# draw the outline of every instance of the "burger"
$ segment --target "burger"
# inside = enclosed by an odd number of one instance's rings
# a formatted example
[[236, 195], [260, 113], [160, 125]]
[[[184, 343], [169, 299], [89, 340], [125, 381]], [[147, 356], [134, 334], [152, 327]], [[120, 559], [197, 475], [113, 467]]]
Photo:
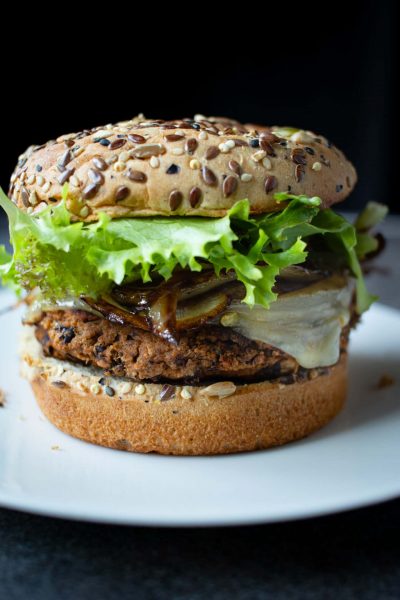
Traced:
[[347, 389], [347, 350], [350, 330], [374, 299], [366, 290], [361, 262], [376, 253], [382, 243], [369, 230], [386, 212], [381, 205], [370, 203], [353, 225], [330, 208], [348, 197], [356, 182], [356, 170], [340, 151], [323, 136], [295, 128], [245, 125], [230, 119], [197, 117], [168, 121], [138, 118], [63, 136], [39, 146], [31, 146], [20, 158], [11, 179], [8, 197], [1, 194], [0, 203], [8, 215], [13, 255], [0, 250], [0, 273], [5, 284], [12, 285], [26, 303], [22, 344], [22, 374], [29, 380], [38, 403], [46, 417], [62, 431], [88, 442], [128, 451], [183, 455], [219, 454], [267, 448], [304, 437], [330, 421], [342, 409]]

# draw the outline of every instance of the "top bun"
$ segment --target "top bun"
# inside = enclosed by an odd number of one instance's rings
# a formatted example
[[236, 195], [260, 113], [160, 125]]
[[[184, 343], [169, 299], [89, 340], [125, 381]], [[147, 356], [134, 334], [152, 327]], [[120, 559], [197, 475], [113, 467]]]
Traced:
[[19, 207], [29, 213], [38, 211], [61, 200], [63, 184], [68, 183], [68, 208], [79, 219], [89, 221], [96, 220], [102, 211], [114, 218], [130, 216], [135, 217], [153, 215], [222, 216], [239, 200], [248, 198], [252, 214], [276, 211], [278, 204], [273, 198], [276, 191], [322, 197], [324, 208], [342, 201], [354, 187], [357, 177], [353, 166], [342, 153], [323, 137], [312, 132], [285, 127], [268, 127], [250, 124], [244, 125], [229, 119], [197, 115], [192, 119], [171, 121], [147, 120], [140, 116], [128, 121], [63, 136], [39, 146], [32, 146], [20, 157], [11, 181], [9, 195]]

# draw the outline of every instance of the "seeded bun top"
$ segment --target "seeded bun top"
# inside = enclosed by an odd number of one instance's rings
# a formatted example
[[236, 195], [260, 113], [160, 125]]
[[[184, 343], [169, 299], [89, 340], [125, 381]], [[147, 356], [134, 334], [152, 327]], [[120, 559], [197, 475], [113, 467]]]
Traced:
[[55, 204], [61, 199], [63, 184], [68, 183], [68, 209], [82, 220], [96, 220], [100, 212], [106, 212], [112, 217], [163, 215], [195, 215], [221, 217], [237, 201], [248, 197], [253, 213], [271, 212], [278, 207], [273, 195], [278, 191], [321, 196], [325, 207], [342, 201], [354, 187], [356, 180], [355, 169], [342, 153], [324, 138], [311, 132], [289, 128], [246, 125], [224, 118], [208, 118], [198, 115], [193, 119], [170, 121], [149, 121], [140, 116], [128, 121], [63, 136], [39, 146], [31, 146], [20, 158], [11, 179], [9, 195], [19, 207], [29, 213], [39, 211], [48, 204]]

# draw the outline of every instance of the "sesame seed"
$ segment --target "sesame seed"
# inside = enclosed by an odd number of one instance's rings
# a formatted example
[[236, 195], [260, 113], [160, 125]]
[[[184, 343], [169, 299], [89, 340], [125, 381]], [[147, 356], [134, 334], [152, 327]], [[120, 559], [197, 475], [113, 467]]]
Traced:
[[222, 143], [218, 146], [221, 152], [225, 153], [229, 152], [230, 148], [229, 147], [226, 143]]
[[197, 187], [192, 187], [189, 193], [189, 202], [192, 208], [195, 208], [199, 203], [201, 199], [202, 193], [201, 189]]
[[171, 174], [176, 174], [178, 173], [180, 169], [179, 166], [173, 163], [168, 167], [167, 171], [166, 169], [166, 174], [173, 175]]
[[80, 211], [79, 214], [81, 217], [86, 218], [89, 214], [89, 208], [88, 206], [84, 206]]
[[227, 177], [226, 177], [223, 183], [223, 193], [225, 197], [229, 197], [231, 195], [236, 191], [238, 184], [237, 178], [231, 175]]
[[76, 175], [72, 175], [70, 178], [70, 184], [71, 184], [76, 187], [79, 187], [80, 183], [80, 181]]
[[115, 391], [112, 387], [108, 386], [105, 386], [104, 390], [107, 395], [111, 397], [113, 397], [115, 395]]
[[230, 160], [228, 164], [229, 169], [238, 175], [242, 174], [241, 173], [241, 168], [240, 164], [236, 161], [234, 160]]
[[316, 171], [320, 171], [322, 167], [322, 164], [320, 162], [316, 161], [317, 162], [314, 162], [312, 166], [312, 170]]
[[36, 178], [35, 174], [30, 175], [27, 179], [26, 182], [28, 185], [29, 183], [29, 185], [34, 183]]
[[68, 168], [64, 170], [58, 178], [58, 182], [62, 185], [69, 180], [70, 176], [74, 173], [75, 169], [73, 168]]
[[[47, 208], [47, 206], [46, 202], [42, 201], [44, 202], [40, 202], [34, 210], [33, 208], [33, 213], [36, 214], [42, 211]], [[29, 213], [29, 208], [28, 211]]]
[[104, 178], [103, 174], [95, 169], [90, 168], [88, 171], [88, 176], [91, 181], [96, 184], [103, 184], [104, 182]]
[[120, 153], [119, 158], [120, 161], [126, 162], [128, 161], [130, 157], [129, 152], [125, 151], [124, 151]]
[[264, 150], [260, 150], [252, 155], [252, 157], [251, 157], [253, 161], [258, 162], [262, 160], [262, 159], [266, 157], [266, 153]]
[[107, 170], [108, 166], [104, 159], [101, 157], [94, 157], [92, 160], [93, 163], [96, 168], [101, 171]]
[[185, 144], [185, 150], [187, 153], [187, 154], [191, 155], [194, 153], [198, 146], [198, 143], [196, 139], [195, 138], [191, 138], [187, 140]]
[[160, 166], [160, 162], [159, 160], [156, 156], [152, 156], [150, 159], [149, 163], [152, 168], [158, 168]]
[[199, 169], [201, 165], [200, 164], [199, 160], [195, 159], [192, 159], [189, 164], [190, 168], [194, 170], [195, 169]]
[[119, 389], [122, 394], [127, 394], [131, 392], [133, 387], [133, 384], [129, 382], [125, 382], [125, 383], [121, 385]]
[[136, 170], [128, 169], [127, 173], [126, 174], [128, 178], [132, 181], [136, 182], [143, 183], [147, 181], [147, 177], [146, 174], [140, 171]]
[[218, 147], [214, 146], [209, 146], [211, 147], [207, 148], [205, 155], [205, 159], [207, 160], [211, 160], [220, 154], [220, 151]]
[[120, 172], [124, 171], [126, 167], [126, 163], [125, 163], [121, 161], [118, 161], [114, 164], [113, 168], [115, 171]]
[[45, 182], [45, 180], [43, 176], [42, 175], [38, 175], [36, 178], [36, 183], [40, 186], [42, 186]]
[[229, 140], [225, 142], [225, 144], [228, 148], [229, 149], [233, 149], [235, 146], [235, 141], [233, 140]]
[[130, 193], [130, 189], [126, 186], [119, 186], [116, 190], [114, 196], [114, 197], [117, 202], [125, 199], [128, 197]]
[[201, 173], [203, 180], [207, 185], [212, 186], [216, 186], [218, 182], [218, 180], [216, 176], [212, 170], [205, 166], [203, 166], [201, 170]]
[[26, 214], [32, 214], [33, 211], [33, 207], [31, 205], [30, 207], [28, 207], [26, 212], [28, 213]]
[[199, 136], [199, 140], [207, 140], [208, 138], [208, 134], [204, 131], [200, 131]]
[[244, 182], [249, 182], [253, 179], [253, 175], [249, 173], [243, 173], [241, 176], [241, 181]]
[[145, 142], [146, 140], [144, 137], [138, 134], [128, 134], [128, 140], [132, 142], [137, 144], [141, 144]]
[[97, 383], [95, 383], [91, 385], [90, 388], [91, 393], [95, 394], [95, 395], [99, 394], [99, 393], [101, 389], [100, 385]]
[[89, 199], [93, 198], [96, 194], [98, 190], [98, 185], [94, 183], [89, 183], [83, 190], [82, 194], [84, 199]]
[[270, 193], [277, 185], [277, 180], [275, 176], [271, 175], [269, 176], [267, 176], [264, 183], [264, 189], [266, 194]]
[[272, 168], [272, 164], [270, 159], [268, 157], [264, 157], [262, 161], [263, 166], [268, 170], [270, 170]]
[[178, 190], [174, 189], [176, 190], [172, 190], [169, 196], [169, 205], [171, 210], [174, 211], [178, 208], [182, 201], [183, 197], [182, 193]]
[[46, 181], [43, 186], [42, 188], [44, 193], [46, 193], [50, 190], [51, 184], [49, 181]]
[[109, 148], [111, 150], [115, 150], [120, 148], [126, 143], [126, 139], [120, 138], [118, 138], [114, 140], [110, 143]]
[[190, 399], [192, 398], [192, 394], [188, 388], [187, 387], [183, 387], [180, 394], [183, 399]]
[[145, 386], [142, 384], [137, 384], [134, 389], [135, 393], [138, 395], [143, 395], [145, 392]]
[[83, 147], [79, 147], [79, 146], [74, 150], [73, 154], [74, 152], [74, 156], [75, 158], [77, 157], [85, 151], [85, 148]]
[[39, 199], [35, 191], [32, 191], [29, 197], [29, 201], [32, 206], [36, 206], [38, 204], [39, 200]]
[[175, 155], [180, 155], [184, 154], [184, 149], [181, 147], [176, 147], [178, 148], [173, 148], [171, 152]]

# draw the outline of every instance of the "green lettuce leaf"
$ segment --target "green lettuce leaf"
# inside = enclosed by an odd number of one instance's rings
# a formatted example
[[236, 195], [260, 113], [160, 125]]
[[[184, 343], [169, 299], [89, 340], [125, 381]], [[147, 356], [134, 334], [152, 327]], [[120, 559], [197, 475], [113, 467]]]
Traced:
[[97, 297], [110, 291], [113, 285], [138, 280], [146, 282], [157, 276], [168, 279], [177, 267], [198, 271], [211, 265], [217, 274], [224, 270], [233, 271], [246, 288], [245, 302], [250, 305], [256, 303], [267, 307], [277, 298], [273, 288], [280, 269], [306, 261], [308, 253], [307, 241], [310, 236], [321, 239], [328, 252], [339, 253], [356, 278], [357, 284], [358, 311], [363, 312], [373, 300], [366, 290], [356, 252], [357, 237], [353, 226], [331, 210], [320, 210], [321, 199], [277, 193], [276, 199], [284, 203], [281, 211], [257, 217], [250, 217], [248, 200], [238, 201], [225, 217], [216, 219], [197, 217], [160, 217], [111, 219], [103, 214], [96, 223], [73, 222], [65, 204], [68, 191], [65, 187], [62, 201], [55, 207], [48, 207], [39, 213], [30, 215], [21, 211], [0, 191], [0, 204], [8, 215], [13, 256], [8, 256], [4, 249], [0, 247], [0, 274], [4, 283], [12, 285], [19, 293], [39, 287], [43, 296], [52, 300], [60, 298], [83, 295]]

